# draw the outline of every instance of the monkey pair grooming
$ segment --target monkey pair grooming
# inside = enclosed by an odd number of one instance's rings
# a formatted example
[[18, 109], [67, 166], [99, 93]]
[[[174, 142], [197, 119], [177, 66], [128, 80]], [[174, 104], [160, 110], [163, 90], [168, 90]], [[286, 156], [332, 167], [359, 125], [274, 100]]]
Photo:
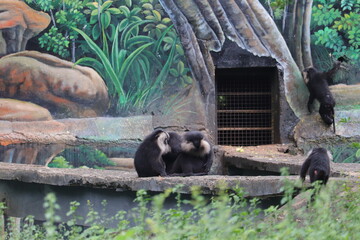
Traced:
[[311, 184], [312, 183], [316, 181], [320, 181], [325, 186], [329, 178], [330, 172], [330, 161], [332, 160], [332, 156], [330, 152], [327, 150], [323, 148], [314, 148], [308, 153], [307, 157], [302, 166], [300, 173], [300, 177], [304, 182], [307, 172], [309, 172], [310, 180]]
[[316, 68], [312, 67], [306, 68], [304, 71], [304, 78], [310, 94], [307, 106], [310, 113], [312, 112], [311, 109], [312, 104], [315, 99], [319, 101], [320, 103], [319, 113], [322, 119], [325, 123], [329, 125], [333, 124], [334, 130], [335, 133], [335, 127], [334, 114], [335, 116], [334, 108], [336, 103], [329, 89], [329, 82], [333, 82], [332, 79], [333, 76], [340, 67], [341, 62], [339, 61], [334, 64], [332, 69], [326, 72], [319, 72]]
[[202, 133], [198, 131], [191, 131], [183, 134], [182, 139], [180, 143], [180, 150], [177, 145], [174, 148], [173, 144], [170, 144], [171, 148], [176, 150], [175, 151], [176, 158], [169, 159], [166, 155], [167, 162], [173, 162], [170, 167], [168, 173], [171, 176], [194, 176], [207, 175], [210, 170], [213, 160], [213, 150], [209, 142], [207, 141]]
[[203, 134], [198, 131], [192, 131], [184, 133], [182, 136], [174, 132], [170, 132], [168, 133], [162, 130], [155, 130], [154, 132], [147, 136], [137, 149], [134, 160], [135, 168], [139, 177], [163, 176], [181, 176], [204, 175], [208, 174], [213, 160], [213, 153], [212, 148], [208, 141], [206, 141]]

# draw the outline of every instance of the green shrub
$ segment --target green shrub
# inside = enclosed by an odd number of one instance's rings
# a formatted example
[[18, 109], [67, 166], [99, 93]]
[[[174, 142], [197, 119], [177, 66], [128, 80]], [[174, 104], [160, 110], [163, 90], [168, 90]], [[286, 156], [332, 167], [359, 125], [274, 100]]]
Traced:
[[60, 156], [56, 157], [48, 164], [48, 167], [53, 168], [72, 168], [73, 166], [69, 164], [69, 163], [64, 157]]
[[329, 150], [332, 152], [333, 158], [333, 162], [340, 163], [360, 163], [360, 143], [356, 142], [353, 143], [348, 145], [344, 145], [335, 147], [333, 147]]
[[[126, 212], [121, 211], [111, 218], [102, 215], [94, 211], [90, 203], [86, 222], [90, 227], [84, 229], [74, 224], [80, 218], [76, 216], [76, 211], [79, 206], [77, 202], [72, 202], [67, 216], [72, 219], [59, 225], [54, 223], [60, 220], [55, 211], [59, 207], [56, 203], [56, 199], [54, 194], [47, 195], [44, 206], [46, 222], [41, 226], [33, 224], [33, 218], [28, 218], [20, 232], [11, 231], [11, 226], [4, 235], [7, 239], [114, 239], [162, 239], [166, 240], [177, 239], [277, 239], [360, 239], [360, 190], [359, 186], [351, 187], [345, 184], [341, 185], [330, 182], [326, 188], [320, 189], [317, 184], [312, 192], [317, 192], [315, 200], [300, 208], [294, 208], [294, 200], [292, 196], [294, 189], [293, 183], [287, 182], [284, 186], [286, 205], [278, 210], [278, 206], [273, 206], [265, 210], [261, 210], [257, 207], [258, 199], [245, 199], [243, 191], [239, 190], [230, 191], [220, 188], [219, 194], [209, 199], [203, 196], [199, 188], [193, 188], [190, 200], [183, 200], [177, 189], [170, 189], [151, 198], [144, 190], [138, 191], [135, 201], [139, 205], [128, 211], [134, 218], [135, 225], [130, 225], [130, 221], [124, 216], [129, 216]], [[178, 205], [168, 210], [163, 207], [165, 201], [169, 196], [174, 194]], [[105, 228], [104, 225], [108, 219], [116, 220], [119, 224], [114, 228]], [[180, 207], [186, 205], [188, 210]], [[102, 206], [107, 207], [104, 201]]]
[[52, 164], [55, 160], [54, 166], [55, 164], [63, 166], [66, 164], [62, 161], [64, 160], [68, 161], [69, 165], [75, 167], [80, 167], [85, 166], [91, 168], [102, 168], [106, 166], [113, 166], [116, 164], [107, 158], [106, 154], [99, 150], [90, 146], [82, 145], [81, 146], [72, 148], [68, 148], [58, 155], [64, 159], [55, 158], [52, 162]]

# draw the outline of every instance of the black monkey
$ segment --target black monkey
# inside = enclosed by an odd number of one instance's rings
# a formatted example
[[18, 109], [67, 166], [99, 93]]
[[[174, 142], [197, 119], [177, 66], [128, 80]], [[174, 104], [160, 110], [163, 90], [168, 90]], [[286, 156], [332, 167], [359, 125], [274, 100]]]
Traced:
[[335, 133], [334, 112], [334, 108], [336, 103], [329, 89], [328, 82], [332, 81], [332, 77], [337, 70], [339, 69], [341, 62], [337, 61], [334, 65], [332, 69], [327, 72], [319, 72], [316, 68], [312, 67], [306, 68], [304, 71], [304, 78], [310, 94], [307, 106], [310, 113], [311, 113], [311, 105], [316, 98], [320, 103], [319, 113], [322, 119], [325, 123], [329, 125], [333, 124]]
[[139, 146], [135, 154], [134, 161], [135, 168], [138, 175], [140, 177], [162, 176], [166, 176], [165, 164], [162, 158], [162, 156], [170, 151], [170, 148], [168, 144], [169, 137], [169, 133], [159, 129], [154, 131], [146, 137], [143, 141]]
[[319, 180], [322, 184], [326, 185], [327, 182], [329, 178], [330, 172], [330, 161], [332, 160], [332, 156], [330, 152], [327, 150], [323, 148], [314, 148], [308, 153], [307, 157], [302, 166], [300, 173], [300, 178], [304, 181], [308, 170], [309, 170], [310, 182], [312, 183]]
[[214, 156], [212, 147], [209, 142], [205, 139], [204, 134], [199, 131], [191, 131], [184, 133], [183, 138], [181, 145], [181, 151], [173, 165], [169, 173], [173, 176], [194, 176], [207, 175], [210, 170], [213, 160]]
[[166, 171], [168, 174], [171, 170], [175, 161], [179, 155], [181, 151], [182, 136], [175, 132], [168, 132], [169, 136], [169, 138], [168, 143], [171, 149], [171, 151], [163, 155], [163, 160], [165, 163], [166, 167]]

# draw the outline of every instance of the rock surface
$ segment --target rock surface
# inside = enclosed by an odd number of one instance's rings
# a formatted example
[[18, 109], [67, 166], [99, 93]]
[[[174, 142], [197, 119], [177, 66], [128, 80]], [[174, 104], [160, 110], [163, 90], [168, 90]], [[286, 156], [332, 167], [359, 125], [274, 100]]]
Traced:
[[104, 118], [104, 117], [80, 119], [63, 119], [47, 121], [23, 122], [18, 122], [0, 121], [0, 145], [7, 145], [16, 143], [59, 144], [77, 145], [82, 144], [103, 144], [107, 146], [113, 144], [120, 146], [127, 143], [137, 143], [153, 130], [151, 116], [140, 116], [142, 117], [112, 118]]
[[48, 110], [35, 104], [18, 100], [12, 99], [6, 99], [0, 98], [0, 120], [13, 121], [39, 121], [52, 120], [52, 116]]
[[36, 11], [29, 7], [24, 1], [16, 0], [2, 0], [0, 3], [0, 56], [25, 50], [26, 45], [29, 39], [33, 37], [39, 33], [43, 30], [49, 25], [50, 21], [50, 16], [43, 12]]
[[349, 147], [351, 143], [360, 142], [360, 108], [359, 110], [360, 102], [360, 85], [349, 85], [340, 84], [336, 85], [330, 86], [331, 91], [334, 96], [336, 102], [335, 113], [335, 121], [336, 133], [334, 133], [332, 125], [328, 126], [322, 121], [318, 112], [318, 105], [316, 100], [316, 102], [313, 113], [302, 116], [294, 130], [294, 139], [298, 147], [302, 149], [306, 152], [315, 147], [336, 148], [345, 147]]
[[337, 106], [343, 106], [360, 105], [360, 84], [351, 85], [341, 84], [336, 84], [338, 85], [334, 85], [330, 86], [330, 89], [336, 101]]
[[34, 51], [25, 51], [9, 55], [0, 59], [0, 95], [3, 97], [27, 101], [30, 101], [48, 109], [54, 117], [91, 117], [102, 116], [107, 110], [109, 106], [109, 99], [106, 85], [101, 77], [91, 68], [75, 65], [72, 63], [48, 54], [44, 54]]

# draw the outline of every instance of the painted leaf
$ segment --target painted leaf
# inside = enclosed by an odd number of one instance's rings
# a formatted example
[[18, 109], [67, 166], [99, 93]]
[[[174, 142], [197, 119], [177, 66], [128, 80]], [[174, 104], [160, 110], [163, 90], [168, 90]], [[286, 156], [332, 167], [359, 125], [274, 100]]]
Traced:
[[91, 16], [97, 16], [98, 14], [98, 9], [95, 9], [91, 12]]
[[178, 64], [177, 69], [180, 74], [182, 74], [184, 71], [184, 63], [181, 61], [179, 61]]
[[101, 12], [103, 12], [109, 8], [112, 4], [113, 1], [105, 1], [102, 5], [100, 9]]
[[98, 25], [94, 25], [93, 29], [92, 30], [92, 36], [94, 40], [97, 40], [99, 37], [101, 33], [101, 32]]
[[360, 158], [360, 149], [358, 149], [356, 153], [356, 158]]
[[161, 15], [157, 10], [153, 10], [153, 13], [157, 21], [161, 21]]
[[111, 16], [110, 12], [106, 11], [105, 13], [101, 15], [101, 21], [102, 25], [104, 28], [105, 30], [110, 24], [111, 20]]
[[132, 0], [125, 0], [126, 5], [129, 7], [133, 6], [132, 5]]
[[130, 16], [130, 12], [129, 8], [128, 8], [125, 6], [120, 6], [119, 8], [127, 18], [128, 17]]
[[156, 28], [157, 27], [159, 29], [165, 29], [168, 27], [166, 25], [162, 24], [157, 24]]
[[143, 8], [149, 10], [153, 10], [153, 6], [149, 3], [146, 3], [142, 5]]
[[169, 73], [174, 77], [178, 77], [179, 75], [178, 71], [176, 69], [172, 68], [169, 70]]
[[98, 3], [96, 2], [90, 2], [92, 3], [87, 3], [86, 6], [90, 8], [92, 10], [99, 8], [98, 7]]
[[108, 10], [111, 14], [118, 15], [116, 14], [121, 14], [121, 11], [117, 8], [109, 8]]
[[167, 24], [171, 23], [171, 19], [169, 18], [163, 18], [162, 21], [163, 24]]
[[98, 16], [96, 15], [92, 15], [90, 18], [90, 24], [94, 24], [98, 22]]

